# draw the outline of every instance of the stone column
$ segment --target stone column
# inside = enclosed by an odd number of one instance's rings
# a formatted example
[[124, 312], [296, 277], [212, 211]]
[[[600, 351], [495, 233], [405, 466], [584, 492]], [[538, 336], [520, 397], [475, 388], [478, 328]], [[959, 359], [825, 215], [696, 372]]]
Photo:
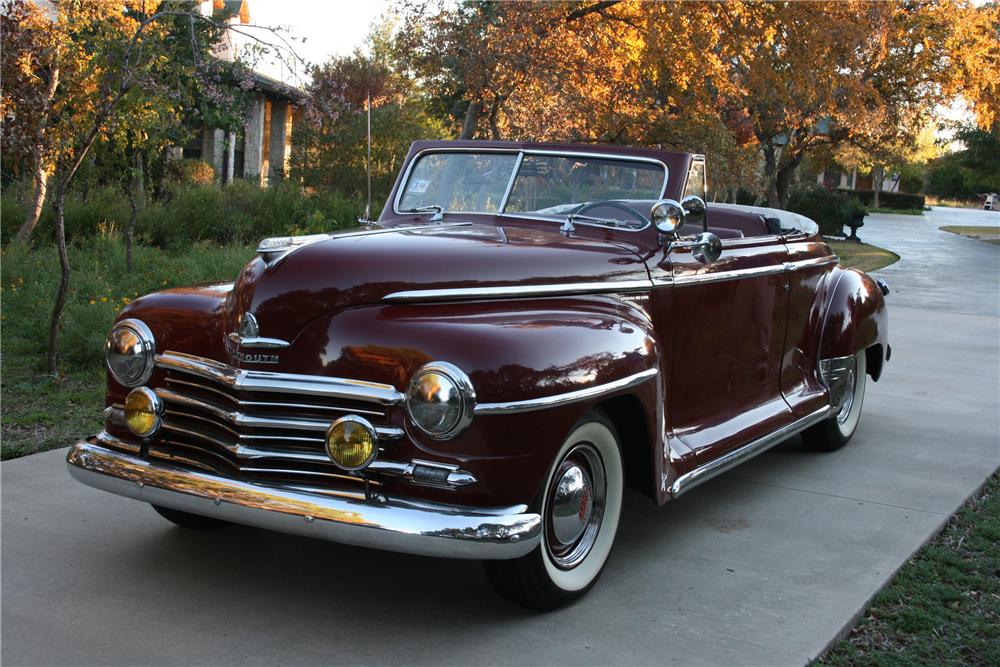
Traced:
[[224, 171], [225, 176], [224, 183], [228, 184], [233, 182], [234, 174], [235, 149], [236, 139], [236, 135], [234, 131], [229, 131], [226, 136], [225, 170]]
[[265, 100], [263, 95], [258, 95], [255, 99], [249, 113], [245, 129], [244, 166], [244, 178], [261, 185], [265, 116]]
[[287, 150], [287, 129], [289, 117], [287, 100], [272, 100], [271, 105], [269, 152], [269, 159], [270, 167], [268, 177], [269, 184], [283, 179], [286, 172]]

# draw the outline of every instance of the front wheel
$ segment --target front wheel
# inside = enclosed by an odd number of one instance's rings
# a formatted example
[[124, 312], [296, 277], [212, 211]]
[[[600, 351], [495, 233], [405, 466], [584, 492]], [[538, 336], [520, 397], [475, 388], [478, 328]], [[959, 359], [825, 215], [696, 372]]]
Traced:
[[595, 584], [608, 558], [615, 538], [621, 510], [624, 474], [620, 446], [613, 424], [602, 415], [592, 412], [570, 433], [560, 449], [548, 474], [541, 501], [543, 527], [541, 545], [520, 559], [484, 562], [487, 577], [494, 588], [502, 597], [518, 605], [539, 610], [552, 610], [581, 597]]
[[845, 375], [842, 397], [833, 415], [825, 420], [803, 431], [802, 437], [808, 447], [821, 451], [834, 451], [846, 445], [856, 431], [860, 419], [866, 384], [866, 351], [862, 350], [856, 354]]

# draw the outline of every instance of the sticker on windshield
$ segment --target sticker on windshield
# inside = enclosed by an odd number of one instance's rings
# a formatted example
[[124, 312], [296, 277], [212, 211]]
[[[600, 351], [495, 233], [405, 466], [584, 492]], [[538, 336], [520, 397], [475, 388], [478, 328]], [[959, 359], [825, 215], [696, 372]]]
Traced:
[[426, 192], [428, 188], [430, 183], [429, 179], [415, 179], [410, 182], [408, 189], [408, 193], [409, 192], [417, 194], [421, 194]]

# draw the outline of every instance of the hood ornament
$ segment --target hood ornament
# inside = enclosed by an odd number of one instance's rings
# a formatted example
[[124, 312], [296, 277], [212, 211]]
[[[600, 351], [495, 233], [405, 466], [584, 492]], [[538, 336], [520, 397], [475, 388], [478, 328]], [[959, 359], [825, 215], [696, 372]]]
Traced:
[[277, 350], [289, 347], [289, 343], [282, 339], [262, 337], [259, 335], [260, 329], [256, 319], [250, 312], [246, 312], [241, 317], [237, 331], [228, 334], [228, 341], [231, 354], [240, 361], [248, 363], [279, 363], [280, 359], [278, 354], [252, 353], [246, 353], [241, 350], [245, 348]]

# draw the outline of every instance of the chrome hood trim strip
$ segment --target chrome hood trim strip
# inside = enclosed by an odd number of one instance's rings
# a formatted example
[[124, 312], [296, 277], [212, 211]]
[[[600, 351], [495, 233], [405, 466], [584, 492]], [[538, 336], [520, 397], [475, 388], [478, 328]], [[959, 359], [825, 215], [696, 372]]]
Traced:
[[431, 302], [480, 299], [501, 297], [516, 298], [612, 293], [648, 290], [653, 286], [650, 280], [634, 280], [632, 281], [574, 283], [515, 286], [507, 286], [414, 290], [394, 292], [383, 297], [383, 301], [393, 303]]
[[587, 400], [637, 385], [657, 375], [658, 369], [652, 368], [615, 381], [561, 394], [535, 399], [496, 403], [480, 403], [475, 406], [475, 415], [494, 414], [513, 414], [534, 411], [579, 402]]

